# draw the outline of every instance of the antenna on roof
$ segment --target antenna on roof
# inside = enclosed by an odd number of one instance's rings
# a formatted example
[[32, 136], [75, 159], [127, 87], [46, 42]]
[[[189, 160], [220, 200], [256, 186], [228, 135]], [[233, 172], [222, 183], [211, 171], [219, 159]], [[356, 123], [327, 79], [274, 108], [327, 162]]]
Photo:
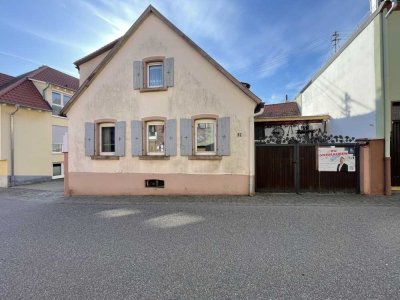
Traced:
[[288, 102], [288, 95], [286, 94], [285, 98], [285, 102]]
[[336, 30], [332, 35], [331, 41], [334, 48], [335, 53], [336, 53], [339, 47], [339, 42], [341, 39], [339, 38], [339, 34]]

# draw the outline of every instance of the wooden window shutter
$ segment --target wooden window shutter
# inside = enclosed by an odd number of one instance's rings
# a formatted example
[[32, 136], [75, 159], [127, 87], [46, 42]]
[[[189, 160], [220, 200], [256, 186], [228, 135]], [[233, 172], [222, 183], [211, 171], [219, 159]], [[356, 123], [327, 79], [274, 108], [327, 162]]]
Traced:
[[230, 117], [223, 117], [218, 119], [218, 124], [217, 135], [218, 133], [217, 140], [217, 154], [222, 156], [226, 156], [230, 155]]
[[133, 82], [134, 88], [135, 90], [144, 88], [143, 87], [143, 62], [141, 61], [134, 61], [133, 66]]
[[85, 155], [88, 156], [93, 156], [95, 153], [95, 123], [85, 122]]
[[193, 153], [192, 131], [192, 120], [190, 119], [180, 119], [180, 151], [181, 156], [191, 156]]
[[168, 57], [167, 59], [166, 57], [164, 64], [164, 85], [167, 87], [173, 87], [174, 85], [174, 58], [172, 57]]
[[177, 123], [175, 119], [171, 119], [166, 121], [166, 125], [165, 144], [165, 152], [167, 156], [176, 156], [177, 154], [176, 137]]
[[124, 121], [119, 121], [121, 122], [116, 122], [115, 127], [115, 155], [118, 156], [125, 156], [125, 132], [126, 122]]
[[131, 123], [131, 142], [132, 156], [139, 156], [143, 155], [143, 146], [142, 127], [142, 121], [134, 120]]

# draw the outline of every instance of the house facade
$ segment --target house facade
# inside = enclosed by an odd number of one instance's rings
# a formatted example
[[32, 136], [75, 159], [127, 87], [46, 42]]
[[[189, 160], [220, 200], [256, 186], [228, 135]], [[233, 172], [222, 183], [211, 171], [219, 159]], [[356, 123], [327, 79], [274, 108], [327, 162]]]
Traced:
[[224, 69], [155, 9], [150, 5], [123, 37], [76, 62], [80, 72], [80, 88], [62, 112], [68, 116], [69, 127], [68, 142], [68, 169], [65, 182], [65, 193], [73, 195], [149, 195], [174, 194], [178, 195], [223, 194], [250, 194], [254, 192], [254, 110], [261, 100]]
[[400, 38], [400, 12], [396, 1], [371, 1], [371, 15], [341, 48], [316, 74], [297, 96], [296, 100], [303, 116], [322, 115], [329, 115], [330, 119], [327, 123], [327, 132], [334, 135], [355, 137], [362, 145], [360, 153], [361, 192], [369, 194], [390, 194], [392, 189], [400, 189], [400, 132], [399, 128], [400, 116]]
[[44, 181], [64, 177], [63, 170], [64, 156], [62, 152], [63, 137], [67, 132], [67, 119], [58, 115], [62, 108], [69, 100], [78, 87], [78, 79], [46, 66], [42, 67], [16, 77], [0, 73], [0, 134], [1, 138], [0, 153], [0, 186], [5, 187]]

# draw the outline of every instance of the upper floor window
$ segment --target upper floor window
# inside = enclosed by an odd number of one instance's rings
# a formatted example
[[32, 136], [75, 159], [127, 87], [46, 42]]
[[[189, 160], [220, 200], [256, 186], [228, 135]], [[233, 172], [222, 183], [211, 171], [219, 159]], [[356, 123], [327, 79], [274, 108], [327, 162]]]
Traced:
[[133, 81], [134, 89], [139, 90], [144, 92], [148, 91], [152, 91], [167, 90], [168, 87], [174, 87], [174, 58], [170, 57], [165, 58], [165, 57], [158, 56], [156, 57], [152, 57], [146, 58], [141, 61], [134, 61], [133, 66]]
[[163, 63], [161, 62], [153, 62], [147, 64], [147, 87], [150, 88], [155, 88], [162, 87], [164, 86], [163, 79]]
[[52, 128], [52, 152], [55, 153], [62, 153], [63, 140], [65, 135], [67, 134], [68, 130], [66, 126], [59, 126], [53, 125]]
[[71, 96], [57, 92], [52, 92], [52, 107], [53, 115], [59, 115], [59, 114], [61, 110], [67, 103], [71, 98]]

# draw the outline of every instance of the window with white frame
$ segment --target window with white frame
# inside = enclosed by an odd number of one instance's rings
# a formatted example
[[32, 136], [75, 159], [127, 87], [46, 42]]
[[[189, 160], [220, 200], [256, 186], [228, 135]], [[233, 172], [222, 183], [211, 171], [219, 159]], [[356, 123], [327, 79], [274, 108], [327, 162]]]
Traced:
[[99, 127], [99, 137], [100, 155], [115, 155], [115, 123], [101, 123]]
[[204, 155], [216, 155], [216, 119], [200, 119], [195, 121], [195, 154]]
[[164, 155], [165, 151], [164, 135], [165, 129], [165, 125], [163, 121], [151, 121], [146, 123], [147, 155]]
[[59, 114], [61, 110], [68, 102], [71, 98], [71, 96], [69, 95], [63, 94], [59, 92], [54, 92], [53, 90], [52, 95], [52, 107], [53, 115], [59, 115]]
[[147, 87], [150, 88], [157, 88], [162, 87], [164, 86], [163, 77], [163, 63], [161, 62], [151, 62], [147, 63]]
[[66, 126], [61, 126], [53, 125], [52, 128], [52, 153], [58, 154], [56, 153], [62, 153], [63, 140], [65, 135], [66, 135], [68, 130]]
[[64, 168], [63, 163], [59, 162], [60, 163], [53, 163], [52, 165], [53, 169], [53, 173], [52, 178], [53, 179], [63, 178], [64, 176]]

